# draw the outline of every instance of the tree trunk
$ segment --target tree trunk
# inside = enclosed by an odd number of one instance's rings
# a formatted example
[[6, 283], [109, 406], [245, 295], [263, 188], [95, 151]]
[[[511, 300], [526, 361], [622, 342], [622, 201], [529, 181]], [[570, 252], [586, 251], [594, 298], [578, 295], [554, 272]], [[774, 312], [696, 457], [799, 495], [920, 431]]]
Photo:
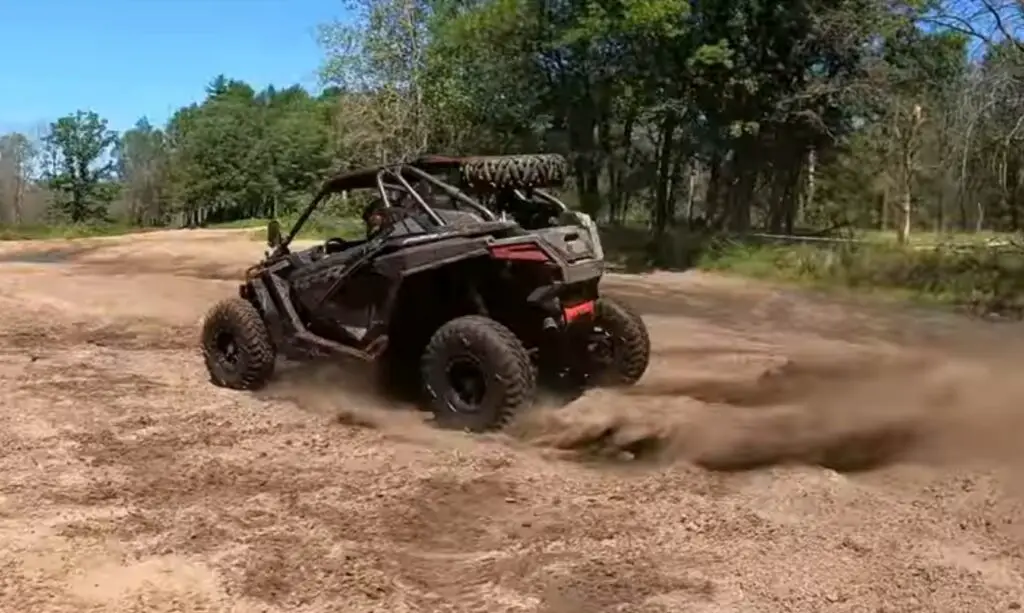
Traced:
[[753, 195], [757, 182], [760, 165], [757, 161], [757, 152], [755, 143], [751, 137], [745, 136], [737, 141], [733, 158], [730, 165], [733, 181], [728, 193], [727, 200], [728, 211], [726, 228], [733, 232], [742, 233], [749, 231], [751, 219], [751, 210]]
[[693, 206], [695, 194], [697, 173], [696, 162], [692, 158], [687, 166], [687, 192], [685, 204], [685, 214], [687, 227], [692, 227], [693, 215]]
[[676, 129], [677, 117], [674, 111], [668, 111], [662, 123], [661, 147], [659, 148], [656, 193], [654, 215], [654, 236], [661, 236], [664, 232], [673, 213], [670, 195], [670, 184], [673, 164], [674, 134]]
[[899, 244], [906, 245], [909, 241], [911, 231], [912, 213], [912, 195], [908, 187], [903, 193], [900, 204], [900, 221], [897, 230], [897, 239]]
[[889, 195], [889, 188], [885, 187], [880, 195], [879, 204], [879, 231], [884, 232], [888, 229], [889, 210], [890, 206]]
[[806, 188], [803, 199], [796, 214], [797, 219], [801, 219], [804, 212], [812, 209], [815, 204], [816, 188], [817, 154], [815, 149], [811, 148], [807, 154], [807, 177]]
[[23, 209], [26, 185], [25, 172], [15, 179], [15, 187], [12, 205], [12, 217], [14, 225], [21, 225], [23, 217]]
[[705, 198], [706, 221], [711, 229], [719, 230], [722, 219], [721, 206], [723, 163], [721, 152], [715, 151], [709, 163], [710, 168], [708, 185]]
[[919, 133], [924, 121], [922, 107], [916, 103], [912, 108], [905, 130], [901, 130], [901, 159], [902, 191], [900, 205], [900, 218], [897, 230], [897, 237], [899, 244], [904, 245], [908, 243], [912, 226], [912, 208], [914, 181], [917, 170], [916, 166], [918, 150], [920, 146]]

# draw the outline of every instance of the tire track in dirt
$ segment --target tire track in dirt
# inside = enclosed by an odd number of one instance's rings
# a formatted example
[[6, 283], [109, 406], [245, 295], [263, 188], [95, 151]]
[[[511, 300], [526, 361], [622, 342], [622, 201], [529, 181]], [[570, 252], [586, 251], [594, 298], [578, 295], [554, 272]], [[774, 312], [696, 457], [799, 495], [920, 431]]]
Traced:
[[[1007, 384], [1005, 361], [978, 367], [919, 357], [901, 360], [883, 356], [845, 362], [814, 355], [766, 370], [761, 377], [734, 381], [712, 378], [675, 382], [655, 379], [628, 391], [600, 391], [560, 409], [539, 411], [514, 424], [511, 436], [529, 445], [560, 450], [559, 459], [583, 460], [588, 467], [610, 466], [606, 462], [654, 471], [682, 462], [718, 472], [745, 471], [779, 465], [810, 465], [857, 473], [894, 464], [953, 467], [983, 464], [1023, 467], [1024, 457], [1015, 439], [1022, 421], [1019, 409], [1024, 387]], [[961, 504], [924, 504], [939, 516], [953, 518], [962, 531], [977, 526], [998, 542], [1020, 573], [1022, 535], [1012, 528], [1022, 514], [1016, 503], [965, 509]], [[958, 562], [921, 562], [921, 577], [964, 584], [959, 565], [965, 564], [1005, 587], [1008, 575], [969, 556]], [[876, 552], [878, 545], [866, 545], [862, 537], [844, 534], [839, 545], [858, 557]], [[390, 414], [380, 413], [364, 422], [385, 430], [408, 430], [408, 421], [392, 422]], [[953, 487], [973, 489], [984, 482], [973, 476], [958, 478]], [[412, 438], [421, 442], [446, 436], [426, 429]], [[924, 495], [950, 486], [945, 482], [922, 489]], [[699, 477], [681, 487], [699, 489]], [[835, 599], [853, 598], [836, 587]], [[986, 405], [971, 402], [972, 397], [987, 397]], [[710, 588], [721, 599], [722, 587]], [[641, 400], [640, 405], [623, 406], [632, 400]], [[942, 556], [963, 556], [955, 550]]]
[[[212, 567], [222, 578], [223, 598], [248, 600], [286, 609], [354, 597], [369, 603], [396, 599], [428, 608], [435, 602], [459, 603], [459, 610], [497, 610], [494, 604], [504, 598], [510, 610], [521, 610], [521, 602], [544, 602], [544, 595], [523, 597], [540, 589], [589, 602], [619, 603], [663, 586], [689, 587], [670, 577], [634, 586], [625, 581], [609, 594], [607, 586], [589, 596], [589, 582], [608, 578], [604, 559], [543, 552], [547, 542], [568, 537], [591, 540], [595, 526], [607, 525], [595, 535], [610, 538], [615, 530], [608, 523], [626, 514], [600, 515], [590, 525], [576, 525], [556, 515], [557, 530], [540, 521], [541, 537], [533, 536], [530, 520], [518, 522], [519, 530], [495, 529], [494, 520], [529, 502], [528, 488], [514, 477], [477, 475], [477, 458], [453, 462], [450, 457], [430, 458], [430, 449], [419, 447], [403, 461], [390, 444], [371, 444], [378, 434], [334, 426], [307, 413], [287, 420], [232, 416], [213, 410], [168, 412], [163, 391], [151, 385], [136, 389], [130, 399], [110, 388], [102, 399], [105, 421], [94, 422], [89, 414], [66, 436], [89, 479], [37, 481], [33, 490], [4, 489], [29, 499], [24, 509], [57, 506], [77, 509], [82, 519], [56, 523], [56, 537], [81, 543], [121, 542], [132, 559], [153, 560], [168, 556], [218, 556]], [[57, 365], [36, 364], [34, 376], [94, 365], [88, 374], [97, 391], [127, 375], [112, 368], [113, 349], [97, 348]], [[560, 580], [547, 576], [542, 584], [509, 576], [528, 571], [542, 577], [545, 563], [575, 568]], [[504, 452], [484, 462], [499, 471], [512, 465]], [[370, 451], [361, 464], [344, 451], [349, 446]], [[235, 553], [219, 552], [225, 541], [235, 543]], [[132, 407], [147, 406], [151, 414], [139, 415]], [[307, 569], [310, 559], [318, 560], [314, 574]], [[76, 389], [94, 398], [96, 391]]]

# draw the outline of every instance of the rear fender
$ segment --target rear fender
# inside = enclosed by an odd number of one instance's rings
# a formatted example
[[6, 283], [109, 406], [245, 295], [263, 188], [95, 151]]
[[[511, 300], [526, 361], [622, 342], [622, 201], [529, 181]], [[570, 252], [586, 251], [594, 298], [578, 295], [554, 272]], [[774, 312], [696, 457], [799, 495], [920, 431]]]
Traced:
[[535, 234], [536, 240], [552, 251], [559, 261], [569, 264], [585, 260], [601, 260], [599, 245], [595, 246], [590, 232], [584, 227], [574, 224], [567, 224], [536, 230]]
[[567, 210], [560, 215], [560, 223], [564, 225], [574, 225], [579, 227], [587, 233], [592, 247], [595, 259], [604, 260], [604, 254], [600, 236], [596, 223], [591, 216], [585, 213], [577, 211]]

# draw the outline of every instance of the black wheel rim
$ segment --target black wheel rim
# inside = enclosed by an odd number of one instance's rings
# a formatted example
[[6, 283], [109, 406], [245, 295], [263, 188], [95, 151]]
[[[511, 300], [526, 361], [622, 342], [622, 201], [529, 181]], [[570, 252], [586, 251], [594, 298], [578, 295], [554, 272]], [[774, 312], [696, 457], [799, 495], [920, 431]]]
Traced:
[[615, 362], [615, 345], [614, 338], [611, 332], [598, 326], [593, 329], [587, 344], [587, 351], [594, 365], [604, 368], [612, 366]]
[[238, 348], [233, 334], [226, 331], [221, 331], [215, 336], [214, 341], [216, 350], [220, 359], [225, 365], [232, 366], [236, 365], [238, 361]]
[[473, 413], [479, 411], [486, 393], [486, 379], [483, 370], [477, 361], [467, 357], [460, 357], [451, 361], [446, 369], [446, 379], [453, 400], [450, 404], [459, 412]]

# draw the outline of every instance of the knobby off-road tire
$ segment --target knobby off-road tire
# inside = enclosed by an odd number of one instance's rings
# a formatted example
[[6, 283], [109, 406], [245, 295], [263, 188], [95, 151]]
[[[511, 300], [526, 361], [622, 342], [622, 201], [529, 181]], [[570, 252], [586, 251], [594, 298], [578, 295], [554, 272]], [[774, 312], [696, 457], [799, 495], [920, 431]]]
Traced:
[[461, 171], [463, 181], [470, 187], [476, 189], [499, 189], [538, 188], [561, 185], [565, 180], [569, 165], [563, 156], [556, 154], [534, 154], [529, 155], [491, 156], [471, 158], [462, 164]]
[[[511, 330], [494, 320], [479, 315], [471, 315], [454, 319], [441, 326], [432, 336], [426, 347], [421, 360], [422, 377], [430, 409], [439, 427], [479, 432], [500, 428], [510, 421], [517, 411], [530, 405], [535, 400], [537, 383], [530, 357], [522, 343]], [[478, 403], [470, 404], [461, 399], [449, 376], [450, 369], [461, 367], [470, 362], [479, 370], [484, 386], [483, 397]]]
[[599, 376], [599, 384], [610, 386], [628, 386], [637, 383], [646, 371], [650, 361], [651, 345], [648, 330], [641, 316], [626, 305], [611, 298], [603, 297], [596, 302], [596, 325], [602, 328], [610, 337], [612, 345], [612, 364]]
[[[268, 330], [257, 309], [249, 302], [240, 298], [229, 298], [217, 303], [208, 313], [203, 323], [201, 340], [203, 356], [212, 382], [218, 386], [239, 390], [254, 390], [266, 385], [273, 373], [276, 355]], [[227, 345], [233, 347], [233, 359], [229, 356]]]

